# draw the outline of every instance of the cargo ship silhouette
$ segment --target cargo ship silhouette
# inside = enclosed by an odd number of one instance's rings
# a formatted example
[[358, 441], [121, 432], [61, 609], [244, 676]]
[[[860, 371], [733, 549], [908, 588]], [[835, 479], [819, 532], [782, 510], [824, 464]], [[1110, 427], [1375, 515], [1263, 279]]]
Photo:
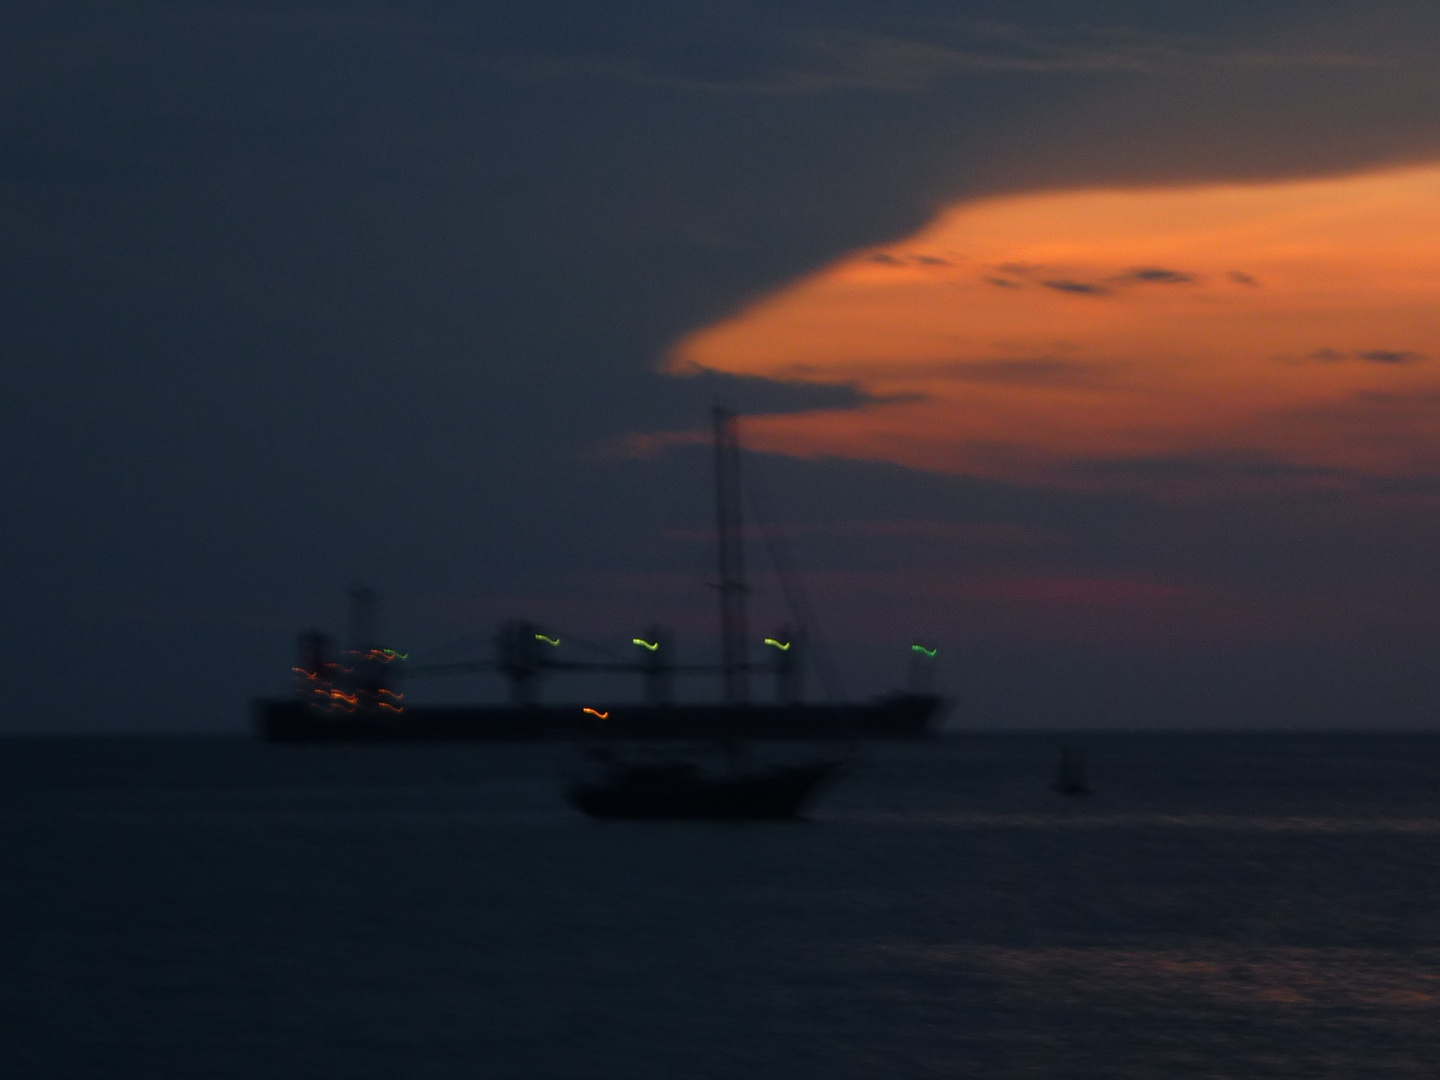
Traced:
[[[774, 534], [764, 533], [798, 632], [783, 629], [762, 640], [769, 662], [749, 660], [738, 424], [733, 412], [713, 409], [721, 660], [718, 664], [674, 663], [670, 638], [660, 627], [632, 640], [637, 660], [582, 660], [567, 655], [562, 638], [521, 619], [507, 623], [496, 634], [492, 659], [425, 663], [378, 644], [375, 592], [361, 587], [351, 590], [350, 649], [337, 655], [327, 636], [314, 630], [301, 635], [293, 698], [255, 701], [255, 725], [262, 738], [280, 743], [522, 741], [584, 736], [641, 740], [811, 740], [912, 739], [932, 735], [950, 704], [933, 690], [934, 648], [911, 645], [911, 688], [868, 702], [802, 701], [805, 665], [813, 665], [832, 695], [838, 681], [815, 634], [806, 630], [808, 603]], [[510, 682], [509, 705], [405, 705], [402, 678], [495, 671]], [[543, 678], [566, 672], [630, 673], [643, 679], [645, 701], [638, 703], [541, 704], [537, 695]], [[676, 675], [720, 675], [723, 700], [715, 703], [674, 702], [671, 695]], [[774, 700], [753, 701], [750, 692], [751, 675], [770, 674], [774, 683]]]

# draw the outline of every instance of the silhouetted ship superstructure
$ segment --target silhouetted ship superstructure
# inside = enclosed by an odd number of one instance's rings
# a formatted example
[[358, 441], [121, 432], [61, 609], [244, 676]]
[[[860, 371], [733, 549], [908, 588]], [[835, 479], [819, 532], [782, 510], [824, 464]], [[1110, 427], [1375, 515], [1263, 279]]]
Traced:
[[[513, 621], [500, 628], [492, 661], [421, 662], [377, 643], [375, 594], [367, 589], [352, 589], [351, 648], [337, 656], [327, 636], [314, 631], [301, 635], [293, 699], [256, 702], [257, 730], [268, 740], [282, 742], [526, 741], [575, 735], [644, 740], [701, 740], [918, 738], [931, 734], [944, 713], [944, 701], [932, 691], [934, 649], [912, 645], [911, 688], [868, 703], [809, 703], [801, 700], [804, 664], [810, 658], [825, 675], [820, 653], [808, 657], [806, 632], [783, 629], [762, 640], [771, 660], [760, 665], [750, 660], [744, 607], [745, 581], [739, 486], [739, 446], [734, 415], [716, 408], [714, 417], [721, 638], [721, 664], [677, 664], [669, 635], [657, 627], [631, 641], [638, 657], [632, 661], [586, 660], [567, 655], [562, 639], [529, 622]], [[510, 705], [408, 706], [399, 687], [401, 672], [408, 677], [484, 672], [498, 672], [510, 682]], [[541, 704], [536, 697], [543, 677], [564, 672], [630, 673], [643, 679], [646, 702], [639, 704]], [[720, 675], [723, 701], [717, 703], [675, 703], [671, 697], [676, 675]], [[677, 791], [681, 765], [668, 772], [640, 771], [612, 785], [609, 806], [623, 806], [626, 790]], [[779, 806], [794, 794], [797, 807], [823, 779], [798, 769], [786, 779], [776, 778], [765, 803]], [[722, 784], [702, 798], [691, 783], [695, 814], [661, 816], [716, 816], [698, 810], [719, 805], [738, 789]], [[775, 701], [765, 703], [750, 701], [750, 675], [768, 672], [774, 679]], [[799, 607], [797, 584], [785, 589], [792, 608]]]

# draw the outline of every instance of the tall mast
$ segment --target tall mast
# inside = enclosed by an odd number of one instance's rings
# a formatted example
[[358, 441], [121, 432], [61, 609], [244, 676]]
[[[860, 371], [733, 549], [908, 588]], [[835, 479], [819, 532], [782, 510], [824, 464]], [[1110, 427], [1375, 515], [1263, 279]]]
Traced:
[[726, 704], [746, 703], [749, 698], [746, 638], [744, 562], [740, 478], [740, 451], [737, 420], [734, 414], [717, 405], [713, 409], [718, 553], [718, 588], [720, 600], [723, 694]]

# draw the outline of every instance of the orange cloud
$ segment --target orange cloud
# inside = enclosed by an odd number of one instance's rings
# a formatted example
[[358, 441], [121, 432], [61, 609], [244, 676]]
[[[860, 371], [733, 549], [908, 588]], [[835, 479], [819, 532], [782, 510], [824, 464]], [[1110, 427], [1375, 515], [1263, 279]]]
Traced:
[[1440, 165], [1338, 178], [1148, 190], [1094, 190], [992, 198], [953, 206], [909, 239], [856, 253], [677, 343], [666, 365], [673, 374], [705, 370], [799, 382], [852, 382], [877, 400], [864, 408], [753, 418], [746, 439], [757, 448], [803, 456], [835, 455], [1032, 483], [1101, 487], [1197, 475], [1334, 483], [1347, 476], [1409, 476], [1440, 472]]

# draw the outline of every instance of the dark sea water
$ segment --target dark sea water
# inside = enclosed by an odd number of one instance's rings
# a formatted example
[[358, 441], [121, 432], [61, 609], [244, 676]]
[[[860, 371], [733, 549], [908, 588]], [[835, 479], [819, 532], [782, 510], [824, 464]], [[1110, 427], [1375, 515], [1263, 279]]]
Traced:
[[272, 748], [241, 739], [6, 740], [0, 751], [0, 1077], [36, 1077], [405, 1077], [1432, 1077], [1440, 1073], [1440, 736], [1106, 734], [1070, 738], [1085, 754], [1095, 794], [1070, 800], [1046, 790], [1059, 754], [1059, 737], [982, 735], [874, 748], [869, 764], [828, 793], [807, 824], [600, 824], [573, 813], [559, 798], [560, 747]]

